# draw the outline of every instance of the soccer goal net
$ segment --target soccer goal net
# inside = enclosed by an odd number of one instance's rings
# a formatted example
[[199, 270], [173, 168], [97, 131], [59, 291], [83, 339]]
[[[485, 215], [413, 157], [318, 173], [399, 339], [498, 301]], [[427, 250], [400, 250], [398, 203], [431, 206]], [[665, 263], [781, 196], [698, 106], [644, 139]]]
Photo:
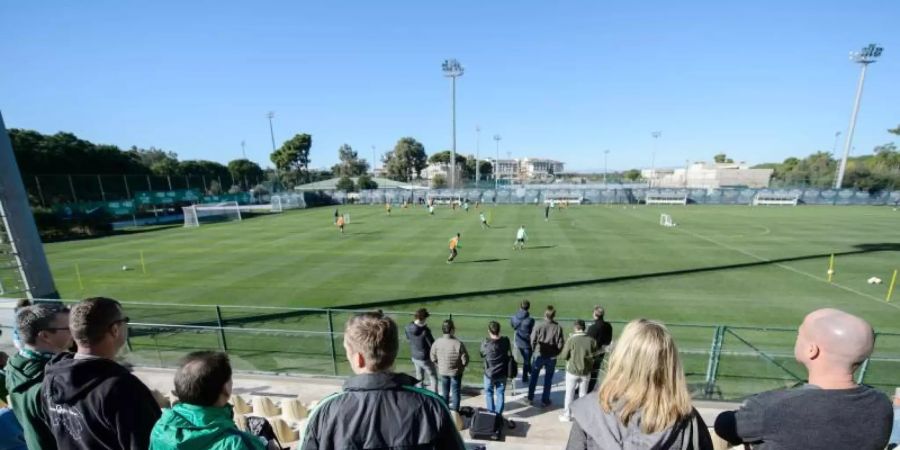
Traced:
[[669, 214], [664, 214], [664, 213], [660, 215], [659, 225], [666, 227], [674, 227], [677, 225]]
[[231, 201], [213, 204], [200, 204], [183, 207], [184, 219], [184, 227], [199, 227], [201, 223], [229, 221], [238, 221], [242, 220], [241, 213], [241, 208], [236, 201]]
[[301, 209], [307, 207], [303, 193], [282, 193], [271, 196], [272, 212], [280, 212], [284, 210], [295, 209]]

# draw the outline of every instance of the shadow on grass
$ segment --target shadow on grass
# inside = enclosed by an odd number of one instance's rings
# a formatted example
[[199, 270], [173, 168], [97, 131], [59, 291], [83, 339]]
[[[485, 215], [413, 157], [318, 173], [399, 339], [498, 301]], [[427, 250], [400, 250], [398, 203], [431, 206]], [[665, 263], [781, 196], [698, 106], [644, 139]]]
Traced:
[[[827, 258], [831, 256], [831, 252], [825, 253], [787, 257], [751, 262], [637, 274], [579, 280], [535, 285], [423, 296], [381, 300], [338, 306], [344, 310], [369, 310], [391, 306], [409, 305], [435, 301], [458, 300], [491, 295], [513, 294], [574, 287], [578, 287], [670, 277], [695, 274], [769, 266], [783, 263]], [[312, 315], [322, 315], [323, 311], [298, 309], [274, 313], [251, 315], [223, 320], [223, 326], [232, 326]], [[855, 250], [834, 253], [835, 257], [880, 252], [900, 252], [900, 243], [867, 243], [854, 245]], [[186, 325], [219, 326], [216, 321], [193, 322]]]
[[456, 262], [456, 264], [478, 263], [491, 263], [495, 262], [508, 261], [508, 258], [492, 258], [490, 259], [483, 259], [468, 261], [464, 261]]

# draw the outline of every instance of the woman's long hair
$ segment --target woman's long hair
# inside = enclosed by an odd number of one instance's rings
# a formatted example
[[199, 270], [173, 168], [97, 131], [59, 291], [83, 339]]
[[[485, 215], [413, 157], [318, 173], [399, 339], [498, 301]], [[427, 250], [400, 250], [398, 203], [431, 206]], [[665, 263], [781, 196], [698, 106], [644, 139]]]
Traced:
[[627, 426], [636, 413], [640, 413], [640, 430], [648, 434], [664, 430], [689, 417], [692, 411], [691, 399], [688, 391], [683, 369], [673, 337], [667, 328], [661, 323], [644, 319], [639, 319], [631, 322], [625, 327], [610, 357], [606, 376], [599, 390], [600, 407], [607, 413], [612, 412]]

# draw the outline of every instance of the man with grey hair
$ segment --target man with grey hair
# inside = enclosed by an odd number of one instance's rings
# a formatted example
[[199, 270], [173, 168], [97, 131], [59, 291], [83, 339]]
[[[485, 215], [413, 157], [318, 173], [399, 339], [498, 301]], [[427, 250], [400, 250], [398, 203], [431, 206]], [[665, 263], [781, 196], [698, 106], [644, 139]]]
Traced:
[[590, 381], [588, 385], [588, 392], [593, 391], [597, 383], [598, 375], [605, 355], [612, 341], [613, 330], [611, 324], [604, 319], [605, 311], [601, 305], [595, 305], [593, 312], [594, 322], [587, 328], [587, 335], [594, 339], [597, 345], [597, 352], [594, 356], [593, 363], [590, 374]]
[[750, 398], [737, 411], [726, 411], [719, 415], [715, 423], [716, 433], [732, 444], [753, 444], [756, 450], [807, 449], [827, 448], [833, 450], [883, 450], [887, 444], [891, 430], [891, 403], [885, 395], [865, 385], [858, 385], [854, 380], [853, 373], [871, 355], [874, 344], [874, 333], [870, 325], [860, 318], [839, 310], [827, 308], [815, 311], [806, 316], [798, 331], [794, 352], [795, 358], [808, 370], [808, 384], [796, 389], [765, 392]]
[[7, 367], [7, 385], [11, 405], [24, 430], [26, 442], [29, 448], [49, 450], [56, 449], [56, 442], [46, 422], [47, 417], [40, 393], [44, 378], [44, 370], [46, 365], [54, 355], [66, 351], [71, 345], [73, 340], [69, 327], [69, 310], [59, 304], [42, 304], [26, 306], [18, 310], [16, 316], [16, 328], [21, 341], [21, 349], [10, 358]]

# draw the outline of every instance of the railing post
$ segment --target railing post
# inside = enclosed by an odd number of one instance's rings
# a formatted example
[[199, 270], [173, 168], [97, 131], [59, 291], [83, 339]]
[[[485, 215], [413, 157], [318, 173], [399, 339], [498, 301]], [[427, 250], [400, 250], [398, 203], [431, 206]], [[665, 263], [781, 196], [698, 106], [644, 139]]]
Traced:
[[724, 336], [725, 326], [717, 326], [715, 329], [711, 345], [710, 354], [707, 369], [704, 392], [704, 398], [711, 398], [715, 390], [718, 368]]
[[[871, 357], [866, 358], [859, 369], [857, 377], [857, 384], [863, 384], [863, 383], [867, 370]], [[873, 349], [875, 344], [877, 341], [878, 333], [874, 333], [873, 340]]]
[[220, 346], [223, 352], [227, 352], [228, 350], [225, 333], [223, 320], [220, 306], [216, 305], [215, 307], [218, 326], [220, 342]]
[[331, 355], [333, 366], [333, 375], [338, 376], [337, 355], [334, 340], [335, 339], [332, 312], [329, 308], [327, 313], [329, 336]]

